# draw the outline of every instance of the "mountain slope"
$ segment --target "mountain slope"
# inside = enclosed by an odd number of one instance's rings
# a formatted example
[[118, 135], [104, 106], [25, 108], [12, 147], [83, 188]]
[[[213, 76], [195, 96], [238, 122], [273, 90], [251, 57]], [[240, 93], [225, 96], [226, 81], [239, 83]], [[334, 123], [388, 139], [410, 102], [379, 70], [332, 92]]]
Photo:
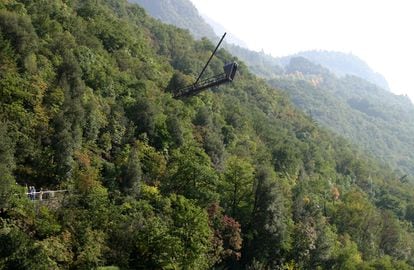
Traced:
[[200, 39], [203, 37], [207, 37], [211, 40], [216, 40], [217, 36], [211, 26], [205, 22], [196, 9], [190, 0], [171, 1], [169, 0], [159, 0], [155, 1], [151, 0], [130, 0], [131, 3], [136, 3], [145, 8], [148, 13], [152, 16], [161, 20], [166, 23], [174, 25], [180, 28], [186, 29], [190, 30], [190, 31], [195, 38]]
[[[327, 68], [333, 73], [339, 77], [350, 75], [359, 77], [379, 86], [384, 89], [389, 91], [389, 85], [385, 78], [380, 74], [373, 71], [363, 60], [352, 54], [330, 51], [316, 51], [316, 50], [300, 52], [290, 56], [278, 58], [246, 49], [245, 46], [241, 46], [239, 42], [231, 42], [225, 47], [237, 57], [246, 62], [250, 69], [257, 75], [267, 78], [271, 78], [280, 73], [280, 66], [284, 66], [288, 64], [291, 58], [300, 56], [305, 58], [314, 63], [319, 64]], [[204, 17], [200, 16], [196, 8], [191, 4], [190, 0], [181, 0], [172, 2], [167, 0], [158, 1], [140, 0], [130, 0], [141, 5], [142, 5], [150, 14], [166, 23], [172, 24], [181, 28], [188, 29], [197, 39], [204, 36], [212, 40], [217, 40], [216, 36], [212, 34], [212, 29], [210, 25], [214, 26], [222, 31], [224, 28], [217, 23]]]
[[225, 27], [219, 23], [208, 17], [207, 15], [201, 14], [202, 18], [212, 27], [218, 37], [219, 36], [223, 35], [226, 31], [227, 34], [227, 38], [226, 39], [227, 43], [233, 44], [238, 46], [245, 47], [247, 48], [247, 44], [243, 41], [235, 36], [231, 33]]
[[[307, 116], [295, 109], [283, 92], [272, 88], [249, 72], [242, 62], [234, 83], [211, 89], [192, 98], [180, 100], [172, 98], [169, 86], [183, 84], [197, 75], [215, 46], [207, 40], [195, 41], [189, 33], [151, 18], [139, 7], [123, 1], [105, 0], [61, 1], [57, 0], [21, 1], [0, 1], [0, 233], [0, 269], [159, 269], [263, 268], [332, 269], [360, 268], [413, 269], [414, 188], [406, 180], [352, 147], [349, 143], [319, 127]], [[236, 58], [221, 49], [206, 72], [207, 77], [222, 72], [223, 65]], [[34, 186], [41, 192], [27, 197], [25, 185]], [[53, 197], [46, 189], [60, 189]]]
[[[206, 37], [213, 41], [219, 40], [212, 29], [199, 14], [197, 9], [192, 4], [189, 0], [180, 0], [176, 1], [162, 0], [158, 1], [144, 0], [130, 0], [130, 2], [136, 3], [142, 5], [150, 15], [161, 20], [165, 23], [171, 24], [181, 28], [189, 30], [195, 38]], [[280, 73], [282, 69], [279, 60], [263, 53], [258, 53], [230, 43], [224, 42], [223, 46], [233, 54], [246, 63], [251, 70], [258, 75], [267, 78], [271, 78]], [[231, 36], [226, 38], [231, 40]]]
[[385, 163], [389, 163], [395, 168], [399, 168], [410, 174], [414, 174], [414, 156], [413, 152], [414, 146], [414, 139], [411, 135], [414, 131], [414, 108], [410, 101], [407, 97], [394, 95], [358, 77], [350, 76], [339, 78], [320, 66], [314, 64], [303, 58], [291, 58], [291, 62], [286, 68], [288, 74], [270, 82], [274, 86], [284, 90], [290, 95], [294, 103], [305, 112], [309, 112], [314, 119], [336, 132], [348, 138], [356, 144]]
[[367, 81], [377, 85], [382, 88], [389, 91], [389, 87], [388, 83], [384, 77], [380, 74], [373, 71], [366, 63], [356, 56], [352, 54], [347, 54], [339, 52], [327, 51], [304, 51], [306, 52], [301, 52], [294, 55], [279, 59], [283, 64], [288, 64], [291, 58], [300, 56], [305, 58], [309, 60], [314, 63], [321, 65], [327, 68], [338, 77], [343, 77], [347, 75], [356, 76], [366, 80]]
[[[406, 98], [395, 95], [382, 89], [388, 90], [388, 84], [382, 76], [372, 71], [367, 64], [354, 55], [336, 52], [318, 51], [299, 52], [296, 56], [302, 56], [311, 61], [310, 66], [311, 72], [320, 76], [328, 76], [333, 85], [321, 86], [318, 93], [314, 92], [312, 83], [304, 85], [298, 80], [291, 81], [289, 68], [290, 59], [299, 57], [292, 56], [277, 58], [262, 53], [254, 52], [238, 46], [226, 44], [226, 49], [245, 62], [251, 71], [264, 78], [272, 80], [274, 85], [286, 91], [293, 98], [295, 105], [307, 112], [311, 111], [316, 114], [315, 119], [338, 134], [343, 135], [383, 162], [390, 164], [395, 168], [414, 175], [413, 158], [414, 148], [409, 134], [412, 130], [412, 119], [410, 115], [414, 109], [410, 101]], [[375, 110], [375, 115], [370, 115], [369, 110]], [[368, 82], [375, 83], [381, 87], [376, 87]], [[319, 64], [324, 67], [314, 70]], [[182, 12], [181, 16], [186, 18], [186, 13]], [[335, 108], [343, 108], [339, 111], [335, 111]], [[340, 78], [334, 78], [333, 74]], [[362, 106], [368, 106], [365, 110]]]

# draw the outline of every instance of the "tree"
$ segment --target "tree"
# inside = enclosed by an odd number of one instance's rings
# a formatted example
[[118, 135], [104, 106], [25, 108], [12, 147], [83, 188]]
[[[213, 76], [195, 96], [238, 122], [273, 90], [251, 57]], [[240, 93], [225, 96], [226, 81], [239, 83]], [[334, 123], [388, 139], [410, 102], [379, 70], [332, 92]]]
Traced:
[[228, 266], [230, 267], [238, 265], [241, 258], [241, 253], [242, 245], [243, 241], [241, 233], [241, 225], [235, 220], [227, 215], [223, 215], [223, 209], [216, 203], [212, 203], [208, 208], [209, 224], [211, 228], [214, 232], [214, 237], [212, 241], [214, 248], [209, 256], [213, 258], [217, 267], [224, 266]]
[[129, 151], [128, 157], [126, 162], [123, 166], [122, 171], [123, 169], [122, 175], [121, 186], [126, 193], [136, 197], [139, 195], [142, 178], [142, 173], [140, 161], [139, 156], [139, 152], [138, 145], [134, 145]]
[[335, 254], [335, 259], [332, 266], [332, 269], [339, 270], [354, 270], [359, 269], [363, 261], [361, 255], [358, 251], [358, 247], [355, 242], [350, 239], [349, 235], [346, 234], [340, 238], [340, 243], [337, 247]]
[[348, 233], [354, 242], [356, 242], [366, 258], [370, 258], [376, 256], [381, 228], [380, 218], [373, 205], [369, 202], [364, 194], [357, 190], [352, 190], [343, 196], [343, 201], [339, 206], [335, 218], [335, 222], [340, 233]]
[[245, 224], [246, 219], [252, 209], [253, 197], [254, 167], [247, 160], [234, 156], [227, 158], [224, 172], [222, 176], [223, 178], [221, 191], [222, 195], [222, 202], [226, 211], [230, 216], [235, 218]]
[[14, 146], [13, 142], [9, 136], [7, 126], [4, 122], [0, 121], [0, 175], [0, 208], [5, 208], [9, 207], [10, 201], [12, 201], [14, 196], [17, 196], [13, 192], [15, 185], [15, 181], [13, 175], [13, 169], [15, 168], [14, 155]]
[[412, 223], [413, 225], [414, 223], [414, 203], [411, 203], [406, 206], [405, 216], [405, 220], [406, 219]]
[[2, 222], [0, 232], [0, 269], [13, 269], [20, 270], [33, 268], [34, 269], [45, 270], [50, 269], [54, 266], [47, 259], [45, 252], [24, 232], [12, 225], [7, 225]]
[[170, 80], [168, 85], [166, 89], [174, 95], [182, 94], [178, 91], [185, 87], [191, 85], [194, 81], [194, 80], [191, 76], [184, 74], [183, 73], [179, 71], [175, 71], [171, 79]]
[[380, 235], [380, 239], [379, 248], [381, 248], [385, 254], [391, 255], [394, 257], [400, 258], [406, 248], [401, 246], [402, 240], [402, 229], [398, 221], [392, 213], [389, 210], [382, 213], [382, 229]]
[[185, 145], [171, 153], [168, 164], [168, 170], [165, 180], [161, 182], [161, 189], [167, 193], [174, 193], [183, 195], [188, 198], [197, 200], [200, 205], [206, 206], [218, 200], [217, 186], [218, 184], [218, 178], [216, 173], [211, 166], [209, 157], [200, 149], [189, 145]]
[[209, 261], [208, 254], [211, 248], [211, 231], [208, 225], [208, 220], [207, 213], [201, 209], [195, 206], [182, 196], [173, 196], [170, 197], [171, 202], [173, 227], [171, 233], [173, 236], [177, 237], [181, 240], [183, 247], [183, 256], [181, 264], [181, 267], [189, 269], [203, 269], [208, 267], [210, 263]]
[[256, 184], [254, 199], [254, 205], [249, 224], [247, 233], [251, 235], [245, 245], [244, 254], [244, 264], [256, 260], [261, 261], [272, 268], [282, 265], [292, 246], [293, 221], [291, 215], [289, 197], [289, 188], [283, 180], [277, 178], [273, 170], [267, 166], [262, 166], [258, 168], [255, 178]]
[[211, 241], [212, 233], [208, 223], [208, 217], [206, 212], [181, 196], [172, 195], [166, 198], [156, 193], [149, 193], [144, 189], [143, 196], [147, 200], [125, 202], [121, 208], [121, 212], [114, 216], [114, 227], [110, 233], [110, 242], [109, 261], [123, 268], [148, 269], [159, 269], [164, 268], [173, 269], [177, 268], [188, 269], [207, 269], [214, 263], [209, 260], [208, 255], [212, 246]]

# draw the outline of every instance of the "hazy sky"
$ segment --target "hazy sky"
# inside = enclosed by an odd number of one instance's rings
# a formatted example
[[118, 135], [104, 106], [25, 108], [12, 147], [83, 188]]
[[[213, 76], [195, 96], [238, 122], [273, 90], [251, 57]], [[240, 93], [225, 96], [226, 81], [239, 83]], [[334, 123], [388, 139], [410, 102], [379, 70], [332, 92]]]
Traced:
[[282, 56], [302, 51], [316, 49], [339, 51], [356, 55], [365, 61], [376, 71], [384, 75], [388, 81], [393, 92], [400, 94], [408, 94], [414, 102], [414, 1], [409, 0], [266, 0], [191, 0], [201, 12], [221, 24], [235, 35], [246, 42], [252, 50], [262, 50], [275, 56]]

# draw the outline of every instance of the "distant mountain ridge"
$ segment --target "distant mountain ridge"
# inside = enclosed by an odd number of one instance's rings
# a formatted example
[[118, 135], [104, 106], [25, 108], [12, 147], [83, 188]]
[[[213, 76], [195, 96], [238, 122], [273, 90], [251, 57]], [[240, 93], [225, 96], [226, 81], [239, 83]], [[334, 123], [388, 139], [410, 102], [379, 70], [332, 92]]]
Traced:
[[414, 139], [411, 135], [414, 131], [414, 107], [408, 97], [396, 95], [358, 77], [349, 75], [338, 77], [323, 66], [314, 63], [303, 57], [292, 57], [285, 67], [285, 74], [269, 81], [272, 86], [285, 91], [291, 98], [294, 104], [320, 123], [339, 134], [349, 139], [357, 145], [382, 161], [390, 164], [395, 168], [399, 168], [406, 173], [414, 174]]
[[[328, 51], [319, 51], [315, 50], [300, 52], [293, 55], [279, 58], [268, 55], [262, 52], [257, 52], [247, 49], [244, 42], [234, 37], [228, 37], [229, 42], [225, 46], [231, 53], [243, 60], [256, 75], [269, 79], [273, 78], [281, 73], [281, 66], [285, 66], [292, 57], [300, 56], [304, 57], [313, 62], [328, 68], [331, 72], [340, 77], [347, 75], [357, 76], [377, 85], [386, 90], [390, 91], [388, 83], [382, 75], [373, 71], [366, 62], [354, 55], [340, 52]], [[196, 39], [206, 37], [213, 41], [218, 40], [217, 31], [223, 31], [225, 27], [205, 17], [209, 14], [201, 15], [190, 0], [160, 0], [156, 1], [150, 0], [129, 0], [130, 2], [137, 3], [146, 9], [150, 15], [166, 23], [174, 25], [180, 28], [188, 29]]]
[[329, 69], [333, 73], [339, 77], [350, 75], [357, 76], [368, 81], [377, 85], [386, 90], [390, 90], [387, 80], [380, 74], [374, 71], [370, 68], [368, 64], [358, 57], [350, 53], [345, 53], [332, 51], [316, 50], [312, 50], [310, 51], [300, 52], [294, 55], [289, 56], [280, 58], [281, 65], [286, 65], [290, 60], [293, 57], [301, 56], [313, 62], [321, 65]]

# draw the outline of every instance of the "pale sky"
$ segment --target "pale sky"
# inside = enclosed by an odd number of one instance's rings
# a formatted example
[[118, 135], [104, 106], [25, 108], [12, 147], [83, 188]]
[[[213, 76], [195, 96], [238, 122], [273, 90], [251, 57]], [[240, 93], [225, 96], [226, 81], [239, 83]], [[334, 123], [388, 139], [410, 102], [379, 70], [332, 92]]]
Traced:
[[249, 48], [257, 51], [262, 50], [275, 56], [284, 56], [301, 51], [317, 49], [337, 51], [352, 53], [365, 61], [375, 71], [385, 76], [393, 92], [399, 94], [407, 94], [414, 102], [414, 1], [409, 0], [246, 0], [191, 0], [201, 13], [205, 14], [225, 27], [229, 31], [248, 44]]

